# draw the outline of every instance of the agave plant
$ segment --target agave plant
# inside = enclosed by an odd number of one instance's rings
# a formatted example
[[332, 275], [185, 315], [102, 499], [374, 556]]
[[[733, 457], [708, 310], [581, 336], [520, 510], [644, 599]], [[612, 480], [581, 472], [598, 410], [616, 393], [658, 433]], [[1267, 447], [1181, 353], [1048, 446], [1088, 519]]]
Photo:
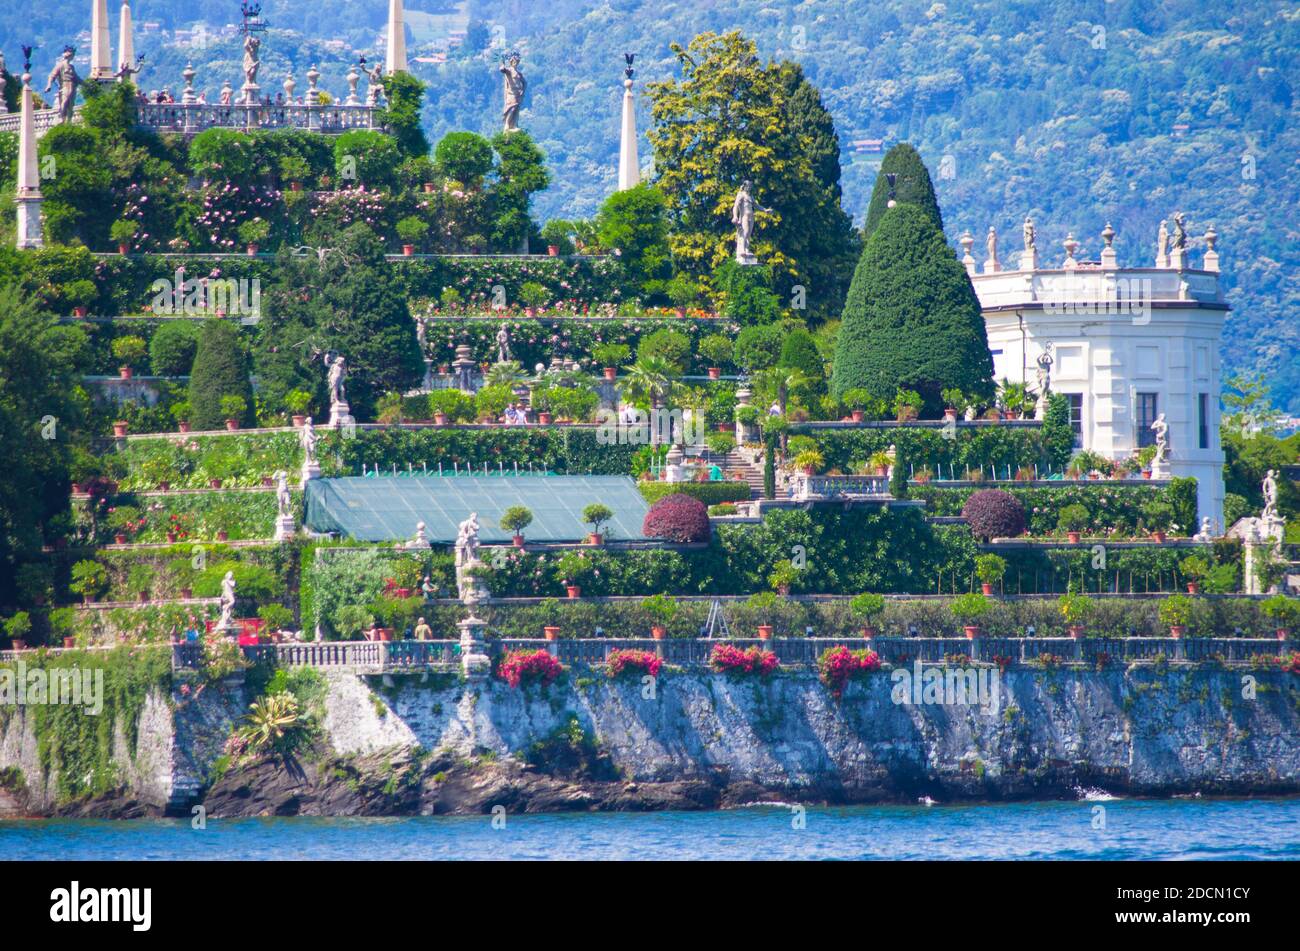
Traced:
[[258, 754], [273, 750], [282, 750], [291, 745], [292, 737], [303, 727], [297, 699], [292, 693], [281, 691], [267, 696], [251, 704], [249, 712], [245, 718], [247, 725], [241, 728], [240, 736], [250, 754]]

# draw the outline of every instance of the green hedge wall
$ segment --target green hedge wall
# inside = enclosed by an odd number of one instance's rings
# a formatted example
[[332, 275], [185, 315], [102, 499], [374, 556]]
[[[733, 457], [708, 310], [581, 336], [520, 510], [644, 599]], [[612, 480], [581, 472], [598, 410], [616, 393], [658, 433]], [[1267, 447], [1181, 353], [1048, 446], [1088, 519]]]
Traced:
[[684, 482], [676, 483], [640, 481], [638, 487], [644, 497], [652, 504], [667, 495], [680, 493], [696, 498], [708, 506], [726, 502], [744, 501], [750, 499], [750, 488], [747, 482], [735, 481], [701, 482]]
[[953, 466], [959, 474], [968, 468], [983, 468], [986, 472], [990, 464], [996, 465], [1000, 474], [1010, 465], [1013, 474], [1021, 466], [1042, 465], [1046, 459], [1041, 427], [1004, 426], [956, 427], [954, 439], [945, 437], [943, 429], [905, 426], [886, 428], [812, 429], [795, 426], [790, 431], [815, 438], [824, 457], [827, 469], [849, 470], [853, 464], [865, 461], [874, 452], [887, 450], [893, 444], [907, 473], [926, 467], [935, 470], [942, 464], [945, 476]]

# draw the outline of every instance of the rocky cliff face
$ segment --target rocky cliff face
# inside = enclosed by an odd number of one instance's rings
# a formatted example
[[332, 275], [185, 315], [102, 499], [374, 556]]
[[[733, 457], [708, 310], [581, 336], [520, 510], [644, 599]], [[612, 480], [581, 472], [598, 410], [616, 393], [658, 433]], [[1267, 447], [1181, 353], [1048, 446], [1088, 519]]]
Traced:
[[[1271, 671], [1138, 667], [1129, 671], [1013, 670], [1001, 675], [996, 704], [918, 703], [909, 691], [898, 704], [889, 672], [850, 684], [838, 701], [810, 673], [785, 673], [762, 682], [701, 673], [667, 673], [652, 685], [572, 672], [550, 687], [515, 690], [498, 681], [467, 683], [448, 675], [362, 677], [339, 671], [326, 673], [322, 751], [287, 762], [268, 760], [230, 773], [203, 789], [212, 762], [246, 699], [237, 683], [209, 688], [209, 696], [160, 702], [142, 718], [138, 748], [124, 762], [125, 797], [72, 807], [79, 814], [131, 814], [132, 809], [180, 811], [200, 796], [210, 815], [304, 814], [351, 815], [484, 812], [499, 804], [508, 810], [708, 808], [767, 799], [846, 802], [1072, 797], [1079, 786], [1144, 795], [1300, 793], [1300, 678]], [[28, 811], [49, 812], [56, 808], [50, 779], [34, 769], [36, 737], [13, 716], [0, 734], [0, 767], [17, 764], [28, 779]]]

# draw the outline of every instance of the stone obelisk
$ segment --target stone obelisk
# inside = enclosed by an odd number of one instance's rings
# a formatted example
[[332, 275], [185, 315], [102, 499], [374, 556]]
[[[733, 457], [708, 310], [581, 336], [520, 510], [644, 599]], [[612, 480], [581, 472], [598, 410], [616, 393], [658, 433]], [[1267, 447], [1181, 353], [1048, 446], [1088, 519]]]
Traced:
[[17, 228], [16, 247], [20, 249], [43, 247], [40, 182], [30, 72], [24, 72], [22, 78], [17, 185], [15, 201], [17, 205]]
[[389, 11], [386, 41], [385, 73], [408, 72], [405, 38], [405, 30], [402, 0], [389, 0]]
[[91, 52], [89, 79], [99, 81], [107, 81], [113, 78], [115, 71], [112, 57], [107, 8], [107, 0], [92, 0]]
[[119, 41], [118, 72], [122, 81], [129, 81], [136, 65], [134, 52], [132, 19], [129, 0], [123, 0], [120, 11], [119, 30]]
[[618, 191], [632, 188], [639, 184], [639, 168], [634, 96], [632, 91], [633, 79], [629, 77], [624, 80], [624, 92], [622, 106], [622, 116], [618, 182]]

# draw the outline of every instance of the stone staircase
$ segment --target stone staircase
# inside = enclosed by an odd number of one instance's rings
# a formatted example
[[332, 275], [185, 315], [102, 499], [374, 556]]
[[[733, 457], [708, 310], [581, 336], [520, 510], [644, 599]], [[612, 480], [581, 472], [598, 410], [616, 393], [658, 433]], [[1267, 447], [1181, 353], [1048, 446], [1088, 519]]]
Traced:
[[[706, 452], [703, 456], [712, 464], [717, 464], [723, 471], [725, 476], [730, 480], [737, 471], [742, 474], [745, 482], [750, 486], [750, 499], [758, 499], [763, 497], [763, 473], [761, 463], [757, 465], [750, 462], [738, 449], [733, 449], [724, 456]], [[788, 498], [790, 494], [788, 487], [777, 485], [776, 498]]]

